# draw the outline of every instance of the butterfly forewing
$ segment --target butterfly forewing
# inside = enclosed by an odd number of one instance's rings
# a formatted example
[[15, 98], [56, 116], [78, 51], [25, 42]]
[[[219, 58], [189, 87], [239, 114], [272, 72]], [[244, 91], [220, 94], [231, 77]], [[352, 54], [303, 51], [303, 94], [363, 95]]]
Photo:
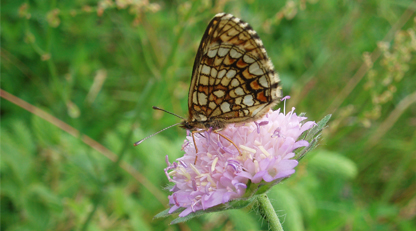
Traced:
[[229, 14], [220, 13], [216, 15], [209, 24], [204, 34], [195, 60], [188, 101], [189, 113], [188, 123], [193, 127], [206, 128], [213, 127], [214, 129], [224, 127], [229, 123], [247, 122], [255, 120], [261, 117], [273, 106], [278, 102], [281, 97], [280, 81], [267, 54], [262, 42], [256, 32], [245, 22]]

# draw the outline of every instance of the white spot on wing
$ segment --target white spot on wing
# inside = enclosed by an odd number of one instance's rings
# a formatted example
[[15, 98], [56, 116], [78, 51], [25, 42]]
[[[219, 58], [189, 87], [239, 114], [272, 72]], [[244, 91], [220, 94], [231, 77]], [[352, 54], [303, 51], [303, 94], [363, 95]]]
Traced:
[[242, 55], [243, 54], [239, 52], [234, 49], [231, 49], [230, 53], [230, 57], [236, 59], [241, 57]]
[[257, 33], [253, 30], [248, 30], [248, 33], [252, 35], [255, 35]]
[[209, 75], [210, 74], [210, 70], [211, 68], [209, 66], [205, 65], [203, 65], [201, 72], [202, 74]]
[[252, 74], [256, 75], [260, 75], [264, 74], [263, 70], [261, 69], [260, 68], [258, 63], [256, 62], [252, 64], [249, 67], [249, 72]]
[[221, 79], [223, 76], [224, 78], [224, 76], [227, 71], [228, 70], [224, 69], [220, 71], [219, 70], [217, 77], [217, 78]]
[[221, 57], [223, 57], [229, 52], [230, 48], [226, 48], [220, 47], [218, 51], [218, 55]]
[[215, 17], [221, 17], [226, 14], [224, 13], [219, 13], [214, 16]]
[[206, 121], [207, 119], [207, 117], [205, 115], [201, 114], [199, 114], [199, 117], [200, 121]]
[[253, 97], [252, 95], [246, 95], [243, 100], [243, 103], [248, 106], [252, 106], [254, 104]]
[[215, 57], [218, 51], [218, 49], [213, 49], [215, 50], [209, 50], [207, 54], [208, 56], [208, 57], [212, 58]]
[[230, 106], [231, 105], [227, 102], [223, 102], [221, 105], [221, 109], [223, 112], [224, 113], [231, 111]]
[[244, 55], [243, 59], [245, 62], [250, 64], [254, 62], [255, 60], [247, 55]]
[[207, 95], [203, 94], [205, 93], [199, 92], [198, 93], [198, 99], [199, 105], [203, 106], [207, 104]]
[[215, 68], [212, 68], [211, 71], [211, 76], [215, 78], [216, 77], [218, 72], [217, 71]]
[[261, 40], [259, 39], [255, 39], [255, 43], [256, 42], [258, 46], [262, 46], [263, 44]]
[[232, 21], [236, 22], [234, 23], [239, 23], [240, 21], [240, 19], [238, 18], [233, 18]]
[[229, 18], [234, 17], [230, 14], [226, 14], [223, 18], [224, 19], [231, 19]]
[[238, 95], [240, 95], [240, 96], [245, 94], [242, 88], [240, 87], [239, 87], [235, 89], [235, 93]]
[[240, 85], [240, 83], [237, 79], [233, 79], [231, 82], [231, 86], [234, 87], [236, 87]]
[[229, 78], [231, 78], [235, 77], [236, 71], [232, 69], [228, 71], [226, 76]]
[[211, 101], [209, 104], [209, 106], [211, 109], [215, 109], [216, 108], [216, 104], [215, 103]]
[[274, 69], [274, 67], [270, 59], [266, 62], [266, 67], [270, 69]]
[[244, 28], [249, 24], [246, 22], [244, 23], [240, 23], [240, 27]]
[[263, 75], [259, 80], [260, 85], [266, 88], [270, 87], [269, 86], [265, 75]]

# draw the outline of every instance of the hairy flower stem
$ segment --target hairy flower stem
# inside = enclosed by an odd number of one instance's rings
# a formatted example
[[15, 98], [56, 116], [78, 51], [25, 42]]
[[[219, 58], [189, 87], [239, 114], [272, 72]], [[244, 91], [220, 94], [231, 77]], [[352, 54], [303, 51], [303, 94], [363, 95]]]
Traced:
[[268, 222], [270, 226], [271, 230], [276, 231], [283, 231], [283, 229], [279, 219], [267, 195], [265, 194], [261, 194], [263, 195], [258, 196], [258, 201]]

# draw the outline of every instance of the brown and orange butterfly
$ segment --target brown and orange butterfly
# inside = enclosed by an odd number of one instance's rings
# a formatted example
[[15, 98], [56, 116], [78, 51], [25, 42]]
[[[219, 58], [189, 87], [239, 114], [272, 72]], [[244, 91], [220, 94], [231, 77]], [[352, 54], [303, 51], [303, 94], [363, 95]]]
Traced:
[[[146, 139], [176, 125], [189, 130], [194, 133], [211, 129], [216, 132], [224, 128], [231, 123], [239, 123], [255, 121], [264, 116], [273, 106], [277, 104], [282, 95], [279, 77], [275, 72], [273, 66], [259, 37], [249, 24], [230, 14], [219, 13], [210, 22], [203, 36], [195, 59], [188, 98], [188, 104], [189, 114], [187, 119], [180, 117], [183, 121], [162, 130], [135, 143], [136, 146]], [[234, 144], [231, 140], [219, 134], [228, 140]], [[156, 107], [152, 108], [156, 109], [166, 111]]]

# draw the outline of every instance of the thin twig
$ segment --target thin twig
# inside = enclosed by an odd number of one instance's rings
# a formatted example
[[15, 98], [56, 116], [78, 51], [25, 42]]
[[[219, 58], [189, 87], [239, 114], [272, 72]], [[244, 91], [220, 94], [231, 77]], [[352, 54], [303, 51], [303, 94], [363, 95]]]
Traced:
[[[59, 128], [73, 136], [80, 139], [81, 141], [100, 153], [107, 158], [114, 162], [118, 161], [117, 160], [117, 155], [99, 143], [88, 136], [84, 134], [80, 135], [80, 132], [76, 129], [55, 117], [48, 113], [7, 92], [0, 88], [0, 96], [5, 99], [18, 106], [43, 119]], [[138, 172], [130, 165], [122, 161], [119, 166], [132, 176], [139, 182], [148, 190], [150, 191], [161, 204], [166, 207], [168, 202], [165, 195], [142, 175]]]

